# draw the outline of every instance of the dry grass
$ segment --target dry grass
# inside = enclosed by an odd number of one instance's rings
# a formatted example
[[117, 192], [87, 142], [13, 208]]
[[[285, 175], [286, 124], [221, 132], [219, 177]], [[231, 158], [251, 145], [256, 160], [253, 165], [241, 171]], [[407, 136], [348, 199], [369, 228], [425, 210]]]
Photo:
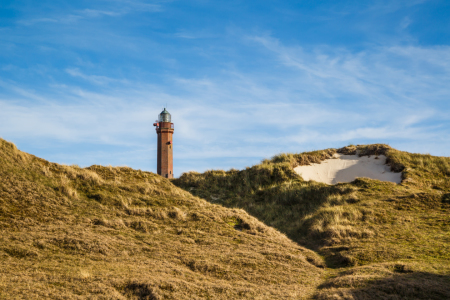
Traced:
[[[430, 299], [445, 299], [449, 292], [450, 254], [450, 158], [401, 152], [382, 144], [355, 146], [296, 154], [282, 154], [253, 167], [240, 171], [208, 171], [203, 174], [187, 173], [172, 181], [178, 186], [211, 202], [230, 207], [242, 208], [266, 224], [276, 228], [298, 243], [322, 254], [329, 268], [361, 268], [357, 266], [370, 266], [366, 275], [350, 275], [328, 270], [336, 279], [330, 279], [320, 286], [315, 298], [326, 299], [424, 299], [427, 283], [434, 294], [430, 294]], [[398, 172], [403, 171], [403, 181], [400, 185], [363, 178], [347, 184], [328, 185], [315, 182], [306, 182], [299, 176], [292, 172], [292, 168], [298, 165], [317, 163], [332, 156], [336, 152], [345, 154], [374, 155], [386, 155], [392, 170]], [[382, 273], [383, 263], [414, 264], [416, 271], [412, 274]], [[329, 283], [338, 282], [354, 281], [357, 286], [349, 283], [334, 286]], [[430, 278], [436, 279], [436, 284], [431, 284]], [[378, 272], [383, 275], [372, 278]], [[421, 285], [422, 278], [425, 284]]]
[[0, 267], [0, 299], [247, 299], [298, 299], [312, 296], [317, 286], [322, 282], [324, 261], [317, 254], [291, 241], [284, 235], [247, 214], [244, 210], [225, 208], [198, 198], [175, 186], [168, 180], [154, 174], [125, 168], [93, 166], [85, 169], [54, 164], [19, 151], [13, 144], [0, 140]]
[[372, 300], [383, 299], [433, 299], [437, 300], [444, 299], [450, 299], [450, 276], [436, 273], [436, 270], [429, 266], [424, 269], [423, 265], [419, 263], [403, 262], [396, 262], [376, 264], [369, 266], [357, 267], [334, 273], [330, 277], [325, 283], [319, 286], [318, 291], [314, 296], [315, 299], [325, 300], [364, 299]]
[[[294, 299], [305, 298], [328, 299], [446, 299], [450, 297], [450, 179], [450, 158], [400, 152], [385, 145], [354, 146], [307, 153], [279, 155], [245, 170], [213, 171], [186, 174], [172, 182], [157, 175], [128, 168], [95, 166], [84, 168], [54, 164], [19, 151], [13, 144], [0, 140], [0, 261], [0, 298], [111, 299]], [[403, 171], [403, 182], [399, 185], [367, 179], [358, 179], [351, 183], [332, 186], [315, 182], [306, 182], [291, 169], [297, 165], [319, 162], [337, 153], [367, 155], [386, 155], [393, 171]]]

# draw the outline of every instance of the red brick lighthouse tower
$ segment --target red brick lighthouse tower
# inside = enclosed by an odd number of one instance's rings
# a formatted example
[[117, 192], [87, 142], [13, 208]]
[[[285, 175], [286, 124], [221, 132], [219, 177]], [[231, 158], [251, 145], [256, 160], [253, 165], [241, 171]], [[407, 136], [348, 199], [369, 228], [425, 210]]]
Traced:
[[169, 112], [165, 109], [159, 114], [159, 118], [157, 122], [153, 124], [156, 128], [157, 137], [158, 141], [157, 156], [157, 174], [167, 178], [173, 178], [173, 141], [172, 137], [174, 130], [174, 125], [171, 121], [171, 116]]

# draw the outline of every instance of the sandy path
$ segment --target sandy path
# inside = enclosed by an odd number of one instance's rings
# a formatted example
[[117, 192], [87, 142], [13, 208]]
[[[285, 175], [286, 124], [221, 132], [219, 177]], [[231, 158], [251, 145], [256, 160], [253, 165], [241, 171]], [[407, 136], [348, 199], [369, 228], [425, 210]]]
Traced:
[[369, 157], [365, 156], [360, 157], [356, 155], [347, 155], [335, 154], [334, 158], [325, 160], [319, 164], [314, 164], [307, 166], [300, 166], [293, 169], [306, 181], [312, 180], [329, 184], [335, 184], [341, 182], [350, 182], [359, 177], [365, 177], [378, 180], [399, 183], [401, 182], [401, 173], [395, 173], [390, 171], [390, 167], [386, 165], [386, 157], [382, 155]]

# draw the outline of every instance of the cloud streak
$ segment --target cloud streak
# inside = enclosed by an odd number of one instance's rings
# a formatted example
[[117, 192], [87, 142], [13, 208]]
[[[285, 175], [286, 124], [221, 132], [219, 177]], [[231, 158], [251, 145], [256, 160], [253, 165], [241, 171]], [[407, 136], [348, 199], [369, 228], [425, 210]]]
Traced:
[[[55, 23], [68, 24], [75, 23], [79, 21], [93, 18], [110, 17], [120, 17], [128, 14], [137, 13], [148, 13], [163, 12], [163, 6], [158, 3], [150, 3], [138, 1], [120, 1], [109, 1], [107, 6], [102, 5], [102, 9], [91, 8], [77, 9], [72, 10], [70, 13], [58, 13], [50, 14], [46, 17], [18, 19], [17, 23], [26, 26], [30, 26], [42, 23]], [[99, 1], [92, 1], [92, 5], [99, 5]]]

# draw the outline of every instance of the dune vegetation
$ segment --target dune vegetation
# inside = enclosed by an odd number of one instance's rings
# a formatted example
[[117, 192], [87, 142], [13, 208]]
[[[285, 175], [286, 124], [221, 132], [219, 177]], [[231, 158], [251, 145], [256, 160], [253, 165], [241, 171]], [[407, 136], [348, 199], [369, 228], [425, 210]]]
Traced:
[[[385, 145], [355, 146], [296, 154], [281, 154], [252, 167], [240, 171], [236, 170], [223, 171], [217, 170], [208, 171], [202, 174], [193, 172], [183, 174], [180, 178], [173, 180], [174, 184], [212, 203], [220, 204], [230, 208], [243, 209], [264, 223], [284, 233], [295, 242], [314, 251], [323, 257], [327, 267], [325, 281], [317, 287], [314, 298], [321, 299], [450, 299], [450, 158], [402, 152]], [[296, 166], [318, 163], [333, 156], [336, 152], [354, 155], [385, 155], [392, 171], [402, 173], [402, 183], [398, 184], [363, 178], [359, 178], [352, 182], [333, 185], [304, 180], [292, 170]]]
[[175, 186], [168, 180], [152, 173], [121, 167], [109, 167], [95, 166], [84, 168], [54, 164], [20, 151], [11, 143], [0, 139], [0, 299], [294, 299], [311, 297], [325, 276], [323, 259], [314, 252], [298, 245], [276, 230], [264, 224], [240, 209], [231, 209], [205, 201]]
[[[0, 299], [450, 299], [450, 158], [401, 152], [384, 145], [356, 146], [297, 154], [283, 154], [244, 170], [193, 172], [183, 174], [179, 179], [169, 180], [155, 174], [125, 167], [92, 166], [87, 168], [54, 164], [18, 150], [13, 144], [0, 139], [0, 267]], [[393, 171], [402, 172], [403, 182], [398, 184], [362, 178], [350, 183], [333, 185], [305, 181], [292, 170], [295, 166], [320, 162], [336, 153], [365, 155], [386, 155]]]

